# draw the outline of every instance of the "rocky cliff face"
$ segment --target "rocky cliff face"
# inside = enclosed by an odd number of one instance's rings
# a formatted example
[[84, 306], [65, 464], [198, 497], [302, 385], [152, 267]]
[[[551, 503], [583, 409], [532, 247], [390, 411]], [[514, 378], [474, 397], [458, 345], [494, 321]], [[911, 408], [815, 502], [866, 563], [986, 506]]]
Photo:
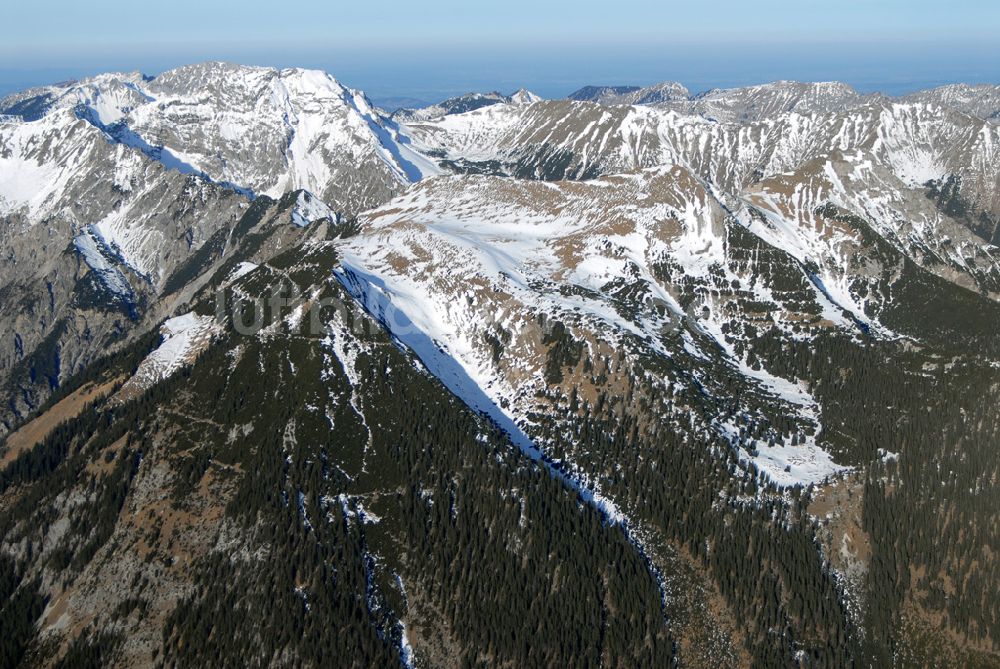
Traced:
[[326, 74], [301, 70], [277, 70], [210, 63], [171, 71], [153, 79], [135, 75], [103, 75], [85, 81], [19, 94], [2, 103], [10, 118], [0, 126], [0, 211], [5, 218], [3, 279], [7, 297], [0, 370], [12, 398], [5, 410], [5, 425], [28, 412], [67, 375], [79, 370], [98, 353], [157, 322], [170, 307], [159, 300], [184, 284], [173, 274], [196, 254], [206, 260], [226, 247], [227, 237], [258, 194], [275, 196], [306, 187], [337, 212], [355, 212], [386, 200], [410, 182], [436, 170], [434, 163], [413, 151], [412, 144], [358, 92], [346, 89]]

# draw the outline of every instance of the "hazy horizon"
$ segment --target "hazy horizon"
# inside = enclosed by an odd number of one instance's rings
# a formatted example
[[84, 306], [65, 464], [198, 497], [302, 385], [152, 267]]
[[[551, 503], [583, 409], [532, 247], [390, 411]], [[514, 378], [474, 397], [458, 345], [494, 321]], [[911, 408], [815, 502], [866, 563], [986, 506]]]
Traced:
[[678, 80], [694, 92], [780, 80], [843, 81], [864, 92], [899, 94], [946, 83], [1000, 83], [1000, 43], [993, 34], [1000, 23], [1000, 4], [989, 6], [975, 0], [955, 0], [946, 6], [929, 0], [884, 0], [877, 5], [859, 0], [802, 4], [781, 0], [762, 0], [752, 6], [732, 0], [720, 0], [708, 11], [688, 4], [622, 0], [611, 10], [598, 0], [541, 3], [511, 0], [502, 7], [470, 5], [453, 0], [432, 0], [419, 4], [387, 0], [376, 8], [357, 5], [334, 6], [314, 0], [290, 0], [277, 12], [265, 0], [222, 1], [209, 4], [186, 0], [138, 11], [125, 2], [110, 0], [101, 10], [65, 0], [48, 3], [21, 3], [5, 9], [5, 22], [0, 27], [0, 94], [108, 71], [138, 70], [151, 75], [185, 64], [214, 59], [278, 67], [297, 66], [322, 69], [377, 99], [409, 97], [431, 102], [469, 91], [530, 89], [545, 97], [562, 97], [584, 85], [645, 85], [666, 80]]
[[[151, 76], [183, 65], [212, 60], [276, 67], [305, 67], [325, 70], [346, 84], [366, 91], [373, 99], [408, 98], [430, 102], [473, 91], [498, 90], [508, 94], [523, 86], [547, 98], [563, 97], [586, 85], [648, 85], [668, 80], [681, 82], [694, 93], [714, 88], [746, 86], [781, 80], [814, 81], [842, 81], [862, 92], [882, 92], [891, 96], [951, 83], [1000, 83], [1000, 58], [992, 58], [992, 45], [966, 45], [949, 49], [950, 58], [916, 45], [900, 45], [891, 53], [877, 53], [868, 45], [856, 45], [850, 54], [839, 57], [828, 51], [751, 47], [723, 49], [715, 44], [648, 48], [644, 54], [629, 49], [603, 50], [605, 58], [595, 58], [592, 54], [578, 62], [553, 50], [525, 49], [514, 55], [476, 52], [380, 52], [377, 58], [361, 58], [354, 54], [312, 52], [260, 54], [193, 50], [190, 55], [123, 55], [70, 65], [51, 64], [39, 67], [12, 67], [0, 62], [0, 95], [111, 71], [139, 71]], [[904, 65], [919, 65], [909, 71]]]

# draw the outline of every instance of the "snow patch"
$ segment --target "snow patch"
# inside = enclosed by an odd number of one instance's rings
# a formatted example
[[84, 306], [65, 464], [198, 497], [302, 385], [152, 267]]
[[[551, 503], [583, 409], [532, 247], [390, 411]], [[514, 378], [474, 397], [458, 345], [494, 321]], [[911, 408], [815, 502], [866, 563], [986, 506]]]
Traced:
[[322, 220], [327, 220], [331, 222], [337, 222], [340, 216], [318, 198], [307, 191], [301, 191], [297, 198], [291, 214], [292, 222], [299, 227], [305, 227], [314, 222]]
[[132, 289], [126, 278], [119, 268], [113, 265], [107, 256], [109, 251], [102, 247], [88, 230], [73, 239], [74, 246], [83, 258], [85, 262], [111, 292], [123, 297], [130, 298], [132, 294]]
[[231, 283], [236, 281], [250, 273], [260, 266], [251, 262], [241, 261], [231, 273], [227, 280], [227, 282]]
[[203, 316], [191, 312], [169, 319], [161, 326], [162, 341], [159, 346], [147, 356], [139, 366], [135, 374], [122, 389], [144, 390], [169, 377], [186, 364], [193, 362], [197, 355], [207, 348], [213, 337], [221, 332], [221, 326], [210, 316]]
[[33, 160], [13, 156], [0, 158], [0, 212], [9, 212], [27, 208], [30, 215], [35, 216], [47, 202], [64, 188], [69, 176], [68, 170], [62, 170], [54, 163], [40, 164]]

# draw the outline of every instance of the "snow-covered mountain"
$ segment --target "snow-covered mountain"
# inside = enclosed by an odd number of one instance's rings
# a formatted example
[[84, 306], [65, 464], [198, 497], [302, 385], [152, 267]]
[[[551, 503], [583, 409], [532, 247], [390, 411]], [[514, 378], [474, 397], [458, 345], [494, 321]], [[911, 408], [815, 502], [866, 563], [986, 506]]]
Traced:
[[786, 113], [826, 113], [844, 111], [860, 105], [874, 96], [861, 96], [847, 85], [838, 82], [810, 83], [782, 81], [755, 86], [727, 89], [714, 89], [694, 95], [680, 83], [668, 81], [646, 87], [612, 86], [587, 86], [569, 95], [567, 99], [592, 102], [610, 106], [647, 105], [726, 122], [754, 122]]
[[124, 125], [144, 144], [171, 156], [182, 169], [189, 168], [213, 179], [274, 197], [293, 189], [308, 189], [336, 209], [358, 211], [380, 202], [412, 182], [437, 172], [436, 166], [422, 154], [396, 124], [381, 115], [362, 93], [346, 88], [326, 73], [297, 69], [279, 70], [213, 63], [166, 72], [150, 82], [147, 90], [154, 101], [133, 111]]
[[[709, 90], [693, 95], [680, 83], [668, 81], [646, 87], [626, 86], [587, 86], [569, 95], [566, 99], [593, 102], [606, 105], [651, 105], [689, 115], [698, 115], [715, 121], [753, 123], [787, 113], [816, 114], [844, 112], [875, 101], [894, 99], [881, 93], [861, 94], [846, 84], [839, 82], [811, 82], [781, 81], [752, 86]], [[1000, 96], [997, 85], [985, 84], [972, 86], [965, 84], [952, 84], [895, 98], [901, 103], [926, 103], [949, 108], [992, 122], [1000, 118]]]
[[589, 86], [581, 88], [568, 96], [569, 100], [593, 102], [608, 105], [634, 105], [639, 104], [648, 105], [688, 99], [691, 95], [690, 91], [678, 82], [663, 82], [646, 87], [622, 86]]
[[964, 84], [952, 84], [928, 90], [920, 91], [906, 96], [903, 100], [919, 103], [928, 103], [940, 106], [945, 106], [995, 123], [1000, 122], [1000, 86], [991, 84], [970, 85]]
[[[950, 647], [959, 665], [995, 655], [996, 600], [993, 507], [1000, 422], [991, 399], [1000, 380], [1000, 126], [990, 120], [993, 89], [952, 87], [898, 99], [861, 95], [843, 84], [786, 82], [693, 95], [674, 82], [647, 88], [592, 87], [550, 102], [529, 92], [474, 94], [388, 116], [325, 72], [205, 63], [150, 76], [112, 73], [17, 94], [0, 101], [0, 381], [4, 392], [0, 484], [0, 556], [15, 556], [5, 582], [38, 595], [33, 649], [70, 658], [88, 620], [137, 633], [113, 644], [123, 665], [159, 656], [197, 665], [230, 652], [242, 637], [222, 632], [243, 616], [265, 632], [236, 654], [248, 664], [330, 662], [331, 643], [354, 644], [370, 661], [444, 667], [489, 657], [513, 666], [568, 664], [568, 656], [631, 666], [884, 666], [889, 656], [926, 665], [925, 648]], [[119, 564], [153, 582], [123, 589]], [[946, 635], [927, 642], [928, 621], [945, 621]], [[212, 633], [188, 621], [220, 620]], [[256, 605], [234, 614], [233, 597]]]
[[437, 104], [417, 109], [399, 109], [391, 115], [393, 119], [404, 123], [409, 122], [436, 119], [444, 116], [463, 113], [498, 104], [528, 105], [543, 100], [539, 96], [523, 88], [510, 95], [505, 95], [498, 92], [482, 93], [472, 93], [447, 99]]
[[79, 105], [88, 109], [94, 120], [109, 125], [118, 121], [128, 111], [150, 100], [142, 92], [142, 88], [151, 80], [138, 72], [128, 73], [108, 73], [78, 81], [35, 88], [11, 95], [0, 100], [0, 114], [19, 117], [29, 121], [37, 120], [54, 109], [74, 109]]
[[[607, 106], [561, 101], [552, 101], [523, 108], [508, 106], [486, 108], [469, 113], [411, 125], [411, 131], [432, 148], [457, 161], [499, 161], [521, 176], [552, 178], [579, 178], [674, 163], [690, 165], [698, 172], [726, 189], [738, 189], [762, 177], [795, 168], [831, 151], [869, 150], [893, 165], [900, 178], [917, 185], [959, 170], [987, 187], [993, 180], [995, 160], [995, 128], [948, 109], [877, 101], [845, 113], [808, 114], [778, 113], [759, 123], [717, 123], [702, 118], [644, 106]], [[994, 195], [985, 193], [987, 204]]]
[[358, 210], [380, 203], [410, 183], [437, 172], [436, 166], [424, 156], [396, 124], [381, 114], [361, 92], [348, 89], [324, 72], [295, 69], [279, 70], [214, 62], [174, 69], [149, 80], [138, 75], [105, 75], [64, 86], [37, 90], [7, 99], [0, 107], [8, 114], [17, 114], [19, 109], [44, 109], [46, 113], [68, 108], [101, 128], [119, 142], [138, 149], [167, 166], [183, 173], [202, 175], [218, 183], [257, 194], [276, 196], [299, 187], [315, 193], [335, 208]]
[[730, 89], [714, 89], [692, 97], [685, 101], [665, 101], [664, 107], [676, 110], [680, 113], [695, 114], [720, 121], [739, 122], [757, 122], [786, 113], [813, 114], [844, 112], [876, 99], [879, 95], [861, 95], [849, 86], [839, 82], [824, 82], [818, 83], [781, 81], [762, 85]]
[[[997, 280], [992, 221], [1000, 217], [1000, 138], [994, 125], [942, 107], [875, 101], [848, 112], [824, 114], [780, 114], [759, 123], [719, 123], [649, 107], [606, 106], [553, 100], [523, 108], [499, 106], [409, 126], [413, 134], [445, 156], [453, 169], [547, 179], [583, 179], [663, 165], [680, 164], [714, 187], [728, 206], [735, 207], [764, 181], [783, 181], [792, 195], [820, 187], [824, 194], [814, 201], [816, 207], [828, 200], [872, 221], [890, 242], [923, 264], [923, 257], [953, 278], [966, 274], [965, 285], [977, 285], [995, 293]], [[935, 195], [946, 181], [952, 184], [949, 194], [961, 202], [950, 209]], [[798, 211], [795, 225], [808, 225], [810, 211]]]
[[[277, 196], [304, 188], [291, 218], [301, 225], [320, 218], [332, 220], [382, 204], [414, 183], [449, 170], [541, 179], [582, 179], [678, 166], [692, 186], [676, 196], [698, 199], [703, 190], [721, 211], [816, 272], [828, 299], [856, 321], [890, 332], [878, 319], [890, 299], [877, 288], [888, 269], [873, 261], [855, 219], [901, 256], [949, 281], [994, 295], [1000, 292], [996, 223], [1000, 210], [1000, 141], [996, 126], [927, 102], [900, 103], [859, 96], [844, 85], [783, 83], [693, 96], [672, 83], [640, 90], [592, 89], [577, 96], [605, 102], [542, 101], [529, 92], [464, 96], [406, 116], [384, 117], [364, 96], [321, 72], [208, 63], [181, 68], [151, 78], [136, 74], [112, 74], [13, 95], [0, 105], [10, 116], [0, 127], [0, 207], [16, 223], [7, 234], [12, 247], [35, 247], [41, 234], [69, 247], [105, 289], [130, 305], [158, 295], [189, 256], [232, 225], [255, 195]], [[20, 261], [11, 271], [33, 277], [38, 286], [50, 285], [51, 261], [35, 263], [26, 275]], [[59, 320], [52, 311], [28, 339], [38, 344]], [[489, 208], [489, 188], [473, 188]], [[711, 115], [734, 118], [730, 123], [707, 119]], [[72, 281], [57, 302], [68, 302]]]
[[[689, 364], [679, 376], [658, 379], [659, 388], [693, 393], [726, 377], [747, 385], [743, 395], [756, 398], [741, 409], [751, 414], [759, 402], [779, 407], [813, 435], [820, 426], [817, 404], [796, 380], [779, 378], [746, 363], [748, 342], [739, 339], [730, 324], [746, 320], [740, 300], [766, 305], [768, 325], [790, 334], [803, 328], [856, 330], [865, 313], [848, 292], [834, 290], [844, 277], [829, 274], [837, 268], [825, 266], [812, 284], [795, 256], [782, 254], [788, 270], [800, 275], [800, 293], [791, 298], [777, 291], [757, 266], [736, 261], [745, 229], [692, 173], [677, 166], [581, 183], [526, 183], [490, 177], [456, 177], [428, 182], [362, 218], [362, 232], [342, 244], [342, 281], [457, 394], [517, 432], [532, 433], [530, 416], [553, 411], [542, 397], [556, 385], [566, 396], [595, 397], [603, 390], [583, 361], [618, 356], [612, 374], [625, 377], [646, 358], [690, 356]], [[811, 438], [800, 441], [792, 432], [765, 454], [747, 455], [779, 482], [816, 482], [840, 470]], [[552, 367], [546, 324], [562, 323], [585, 353], [562, 370]], [[722, 421], [702, 427], [728, 439], [731, 426]]]
[[[28, 387], [38, 384], [43, 395], [65, 377], [105, 352], [110, 343], [127, 336], [148, 311], [151, 318], [159, 311], [149, 301], [165, 287], [171, 275], [214, 236], [227, 234], [249, 204], [243, 196], [203, 178], [174, 170], [119, 142], [78, 114], [77, 101], [72, 108], [55, 106], [37, 121], [0, 123], [0, 239], [5, 259], [0, 269], [0, 283], [6, 287], [0, 327], [6, 334], [0, 347], [0, 376], [5, 384], [16, 376], [21, 389], [4, 407], [13, 413], [29, 410], [38, 397]], [[112, 114], [111, 107], [100, 107], [101, 114]], [[46, 377], [39, 374], [42, 365], [50, 369]]]
[[395, 124], [374, 108], [362, 93], [345, 88], [325, 73], [295, 69], [281, 70], [209, 63], [174, 70], [152, 78], [136, 74], [109, 74], [10, 96], [0, 106], [6, 115], [0, 125], [0, 214], [6, 221], [1, 235], [8, 260], [0, 276], [32, 309], [4, 308], [3, 328], [10, 333], [0, 346], [0, 370], [6, 378], [28, 363], [29, 353], [48, 342], [47, 357], [57, 360], [54, 379], [70, 373], [107, 348], [108, 340], [159, 314], [158, 297], [181, 286], [179, 271], [196, 255], [218, 253], [254, 198], [305, 189], [317, 200], [305, 208], [328, 217], [350, 214], [384, 202], [412, 182], [441, 171]]
[[522, 88], [509, 96], [509, 102], [513, 104], [524, 105], [531, 104], [542, 101], [542, 97], [524, 88]]

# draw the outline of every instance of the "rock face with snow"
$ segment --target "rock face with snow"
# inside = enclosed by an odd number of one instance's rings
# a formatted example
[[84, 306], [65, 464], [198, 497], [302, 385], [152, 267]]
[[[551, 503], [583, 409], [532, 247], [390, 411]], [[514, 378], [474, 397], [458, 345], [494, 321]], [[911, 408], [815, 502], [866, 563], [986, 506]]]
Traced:
[[[878, 170], [886, 196], [871, 191], [873, 166], [858, 168], [859, 161], [841, 156], [822, 163], [809, 163], [801, 172], [762, 179], [740, 194], [726, 194], [680, 165], [583, 182], [539, 183], [484, 177], [455, 177], [430, 181], [363, 217], [360, 233], [343, 246], [342, 280], [374, 313], [403, 315], [384, 318], [393, 330], [475, 406], [530, 432], [530, 416], [553, 411], [541, 398], [551, 388], [553, 376], [545, 323], [560, 322], [585, 346], [583, 359], [619, 352], [614, 375], [629, 377], [642, 359], [687, 357], [682, 377], [660, 379], [666, 387], [694, 392], [717, 381], [725, 368], [728, 383], [746, 384], [740, 395], [756, 399], [739, 410], [745, 415], [778, 412], [793, 421], [785, 434], [761, 434], [772, 447], [765, 457], [751, 447], [746, 454], [779, 483], [814, 483], [842, 469], [815, 442], [822, 423], [819, 406], [797, 379], [780, 378], [756, 362], [755, 334], [767, 330], [777, 339], [807, 340], [834, 332], [847, 336], [920, 337], [904, 313], [915, 308], [892, 299], [913, 281], [905, 267], [918, 263], [929, 277], [995, 293], [999, 259], [993, 247], [936, 209], [922, 191], [910, 192], [886, 170]], [[595, 397], [601, 391], [573, 361], [561, 388], [565, 396]], [[723, 419], [704, 428], [733, 438], [733, 426]], [[767, 249], [766, 258], [745, 255], [753, 248]], [[934, 243], [947, 228], [950, 244]], [[924, 215], [925, 225], [903, 224]]]
[[[824, 114], [845, 112], [876, 101], [894, 99], [879, 93], [861, 94], [842, 82], [817, 82], [780, 81], [761, 85], [723, 89], [714, 89], [694, 94], [677, 82], [665, 82], [646, 87], [624, 86], [587, 86], [569, 95], [567, 99], [610, 105], [650, 105], [688, 115], [695, 115], [721, 122], [751, 123], [793, 112], [801, 114]], [[1000, 117], [1000, 87], [992, 84], [969, 85], [965, 84], [952, 84], [897, 97], [896, 101], [903, 103], [928, 104], [948, 108], [995, 123]]]
[[0, 106], [8, 115], [31, 109], [26, 118], [60, 109], [72, 109], [122, 143], [142, 151], [181, 173], [196, 174], [236, 189], [275, 197], [294, 189], [307, 189], [338, 209], [364, 209], [385, 200], [409, 183], [437, 172], [433, 163], [422, 156], [395, 123], [382, 116], [361, 92], [348, 89], [325, 73], [311, 70], [258, 68], [221, 63], [206, 63], [172, 70], [150, 79], [137, 75], [105, 75], [64, 86], [37, 90], [7, 99]]
[[[844, 113], [816, 114], [781, 114], [757, 123], [719, 123], [649, 107], [604, 106], [554, 100], [520, 108], [498, 106], [409, 126], [412, 132], [447, 158], [448, 164], [461, 171], [546, 179], [582, 179], [668, 164], [683, 165], [714, 187], [731, 208], [754, 192], [781, 181], [789, 196], [819, 188], [823, 193], [814, 198], [813, 209], [829, 201], [871, 221], [892, 245], [903, 248], [917, 263], [934, 265], [941, 274], [992, 292], [997, 291], [993, 238], [1000, 210], [1000, 138], [995, 125], [944, 108], [877, 101]], [[806, 224], [812, 211], [799, 202], [795, 225]]]
[[182, 174], [107, 136], [75, 103], [73, 108], [55, 106], [37, 121], [0, 124], [0, 244], [5, 258], [0, 268], [0, 282], [5, 288], [0, 327], [5, 334], [0, 345], [0, 378], [13, 397], [5, 406], [4, 421], [27, 410], [65, 377], [86, 365], [113, 343], [128, 338], [147, 313], [157, 312], [152, 303], [177, 268], [216, 234], [231, 228], [242, 215], [248, 202], [234, 192], [197, 176]]
[[[841, 470], [810, 438], [797, 439], [797, 428], [813, 434], [820, 426], [817, 402], [794, 380], [779, 378], [745, 363], [749, 345], [730, 324], [746, 321], [745, 300], [767, 309], [768, 326], [785, 333], [833, 330], [858, 331], [858, 317], [866, 318], [849, 293], [833, 295], [835, 266], [824, 267], [814, 283], [791, 254], [775, 253], [797, 277], [794, 297], [779, 292], [758, 266], [737, 261], [747, 243], [740, 222], [687, 170], [677, 167], [577, 184], [518, 183], [491, 177], [460, 177], [430, 182], [364, 217], [361, 233], [342, 245], [342, 281], [437, 373], [452, 390], [478, 408], [531, 434], [530, 416], [553, 411], [541, 397], [557, 386], [566, 396], [595, 397], [603, 390], [587, 370], [614, 352], [618, 358], [609, 376], [639, 376], [640, 361], [683, 356], [689, 361], [681, 376], [660, 378], [658, 388], [693, 394], [726, 376], [743, 384], [749, 414], [761, 403], [796, 419], [800, 424], [784, 436], [766, 435], [767, 441], [786, 441], [787, 450], [745, 454], [782, 484], [817, 482]], [[582, 344], [582, 354], [561, 370], [549, 357], [553, 322]], [[722, 421], [703, 427], [729, 439], [731, 426]]]
[[137, 72], [104, 74], [74, 82], [36, 88], [13, 94], [0, 100], [0, 114], [19, 117], [28, 121], [37, 120], [54, 109], [86, 109], [88, 116], [98, 122], [109, 125], [121, 119], [125, 113], [149, 101], [148, 97], [141, 91], [150, 79]]
[[274, 197], [293, 189], [307, 189], [336, 209], [358, 211], [383, 201], [409, 183], [437, 172], [434, 163], [415, 150], [412, 142], [359, 92], [346, 88], [326, 73], [297, 69], [279, 70], [212, 63], [166, 72], [147, 84], [152, 102], [134, 110], [124, 124], [133, 140], [168, 155], [180, 168], [204, 174], [213, 180]]
[[[0, 377], [40, 380], [39, 366], [52, 367], [41, 390], [89, 361], [151, 313], [159, 317], [158, 297], [177, 288], [181, 280], [176, 274], [194, 255], [216, 253], [255, 197], [306, 189], [293, 218], [300, 224], [356, 212], [385, 201], [409, 183], [439, 171], [393, 123], [373, 108], [362, 93], [345, 88], [325, 73], [208, 63], [174, 70], [151, 79], [138, 74], [109, 74], [10, 96], [0, 106], [7, 119], [0, 124], [0, 215], [6, 221], [0, 234], [6, 261], [0, 269], [0, 281], [11, 288], [1, 317], [6, 335], [0, 345]], [[15, 413], [30, 409], [35, 394], [18, 383], [20, 398], [9, 405]]]

